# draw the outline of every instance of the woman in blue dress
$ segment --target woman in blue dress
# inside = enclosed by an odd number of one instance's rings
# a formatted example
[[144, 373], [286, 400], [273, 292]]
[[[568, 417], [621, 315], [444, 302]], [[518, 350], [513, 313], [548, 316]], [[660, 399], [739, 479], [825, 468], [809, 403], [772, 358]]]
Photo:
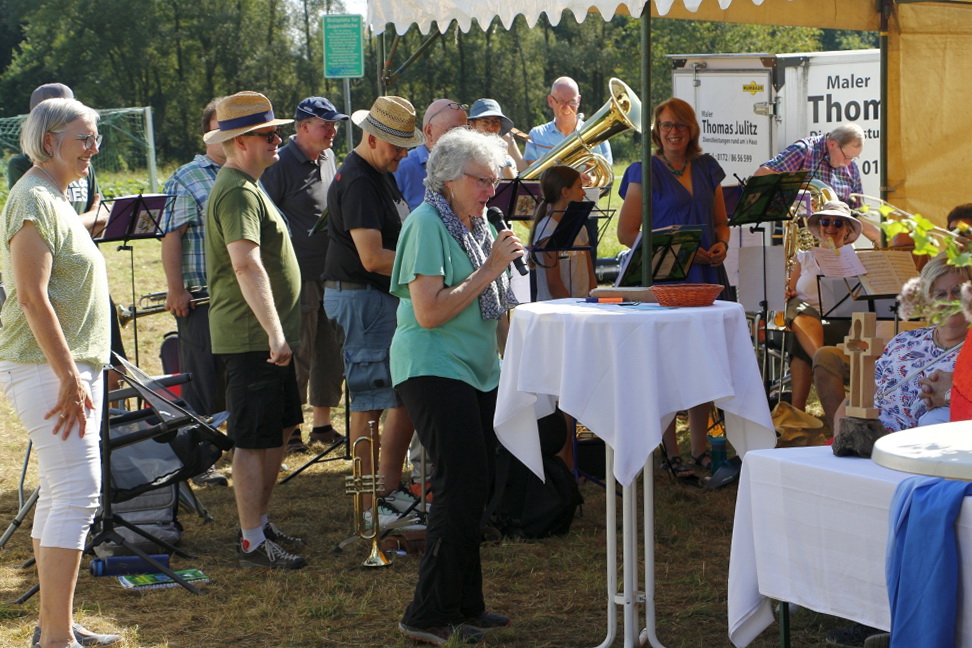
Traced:
[[[712, 155], [703, 154], [699, 145], [700, 130], [693, 108], [682, 99], [671, 98], [655, 108], [651, 137], [655, 150], [651, 160], [653, 229], [677, 225], [701, 226], [702, 242], [685, 281], [691, 283], [714, 283], [727, 285], [725, 270], [722, 265], [728, 250], [729, 230], [721, 183], [726, 174]], [[628, 247], [633, 245], [642, 225], [641, 162], [636, 162], [626, 169], [618, 192], [624, 200], [617, 228], [619, 242]]]
[[[681, 99], [671, 98], [656, 106], [651, 133], [654, 150], [651, 160], [653, 229], [675, 225], [700, 226], [702, 231], [701, 245], [684, 281], [690, 283], [712, 283], [729, 286], [723, 264], [728, 250], [729, 230], [721, 183], [726, 174], [712, 155], [703, 154], [699, 145], [700, 130], [693, 107]], [[690, 477], [711, 467], [711, 460], [706, 450], [706, 436], [712, 404], [706, 403], [690, 408], [688, 412], [693, 468], [682, 463], [676, 438], [674, 420], [663, 436], [668, 463], [676, 477]], [[617, 229], [619, 242], [631, 248], [642, 226], [642, 211], [641, 162], [635, 162], [626, 170], [619, 189], [623, 202]], [[724, 290], [720, 298], [727, 297]]]

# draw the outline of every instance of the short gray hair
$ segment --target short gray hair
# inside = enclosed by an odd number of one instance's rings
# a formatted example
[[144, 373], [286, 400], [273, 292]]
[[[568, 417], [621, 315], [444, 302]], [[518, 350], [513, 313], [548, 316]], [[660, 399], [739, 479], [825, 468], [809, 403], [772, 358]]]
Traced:
[[38, 163], [46, 162], [54, 157], [44, 149], [44, 138], [47, 133], [57, 134], [63, 132], [64, 127], [69, 123], [80, 118], [91, 118], [97, 123], [99, 116], [95, 110], [74, 99], [53, 98], [43, 101], [33, 108], [26, 119], [21, 132], [20, 141], [21, 148], [31, 161]]
[[966, 266], [956, 266], [950, 265], [946, 254], [942, 253], [930, 260], [922, 269], [920, 275], [923, 290], [926, 297], [932, 298], [932, 286], [939, 279], [950, 274], [958, 274], [963, 278], [963, 282], [972, 281], [972, 267]]
[[426, 165], [427, 176], [424, 184], [436, 193], [442, 193], [445, 182], [455, 180], [462, 176], [466, 164], [470, 162], [479, 163], [497, 171], [505, 163], [507, 155], [507, 143], [497, 135], [480, 133], [464, 126], [449, 131], [440, 138], [431, 152]]
[[832, 129], [827, 135], [829, 139], [834, 141], [841, 147], [856, 143], [863, 145], [865, 137], [862, 127], [853, 122], [846, 122]]

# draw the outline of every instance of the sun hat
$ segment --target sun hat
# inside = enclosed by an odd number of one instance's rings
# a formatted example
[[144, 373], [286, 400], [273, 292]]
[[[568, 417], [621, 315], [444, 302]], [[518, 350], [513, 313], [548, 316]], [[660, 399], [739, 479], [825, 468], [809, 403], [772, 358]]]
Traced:
[[260, 93], [249, 91], [243, 91], [226, 97], [216, 105], [216, 118], [220, 128], [208, 132], [204, 136], [204, 141], [208, 143], [218, 143], [227, 141], [235, 137], [260, 128], [290, 124], [293, 119], [275, 119], [271, 103], [267, 97]]
[[60, 98], [73, 99], [75, 96], [71, 88], [61, 83], [48, 83], [37, 87], [31, 94], [29, 105], [31, 111], [41, 102], [52, 98]]
[[403, 98], [395, 96], [379, 96], [374, 102], [370, 110], [359, 110], [354, 112], [351, 117], [352, 122], [366, 132], [394, 145], [404, 147], [414, 147], [424, 144], [425, 138], [421, 130], [416, 128], [416, 111], [410, 102]]
[[489, 117], [500, 117], [502, 124], [500, 130], [500, 135], [504, 135], [510, 131], [513, 127], [513, 121], [503, 114], [500, 105], [494, 99], [486, 98], [481, 98], [474, 102], [471, 107], [468, 119], [475, 119]]
[[813, 213], [807, 220], [807, 227], [814, 236], [819, 240], [823, 240], [823, 236], [820, 229], [819, 220], [821, 216], [825, 216], [840, 217], [847, 221], [853, 231], [850, 237], [846, 240], [844, 244], [848, 244], [852, 243], [859, 237], [862, 232], [863, 227], [861, 221], [852, 215], [851, 211], [848, 205], [841, 201], [829, 201], [823, 205], [822, 209]]
[[323, 97], [308, 97], [300, 102], [295, 111], [295, 121], [312, 118], [313, 117], [328, 121], [345, 121], [349, 119], [348, 115], [338, 112], [334, 105], [327, 99]]

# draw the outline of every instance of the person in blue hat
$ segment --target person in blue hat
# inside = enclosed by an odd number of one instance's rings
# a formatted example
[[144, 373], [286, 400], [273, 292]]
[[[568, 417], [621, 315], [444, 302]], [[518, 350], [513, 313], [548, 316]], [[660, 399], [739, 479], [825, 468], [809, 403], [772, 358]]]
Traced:
[[[266, 170], [261, 180], [264, 189], [287, 220], [301, 275], [301, 341], [294, 355], [301, 405], [309, 402], [312, 407], [312, 427], [309, 440], [330, 445], [343, 437], [331, 426], [331, 408], [340, 405], [344, 370], [342, 353], [335, 328], [323, 311], [323, 274], [328, 242], [326, 228], [309, 235], [327, 207], [327, 193], [336, 172], [335, 155], [332, 148], [339, 124], [350, 117], [339, 112], [328, 98], [314, 96], [304, 99], [297, 105], [294, 116], [296, 133], [279, 150], [279, 161]], [[306, 452], [299, 426], [294, 431], [287, 447], [288, 452]]]
[[500, 106], [496, 100], [489, 98], [480, 98], [471, 105], [468, 121], [470, 127], [480, 132], [496, 134], [503, 138], [507, 145], [508, 158], [507, 163], [501, 170], [501, 176], [508, 178], [513, 178], [521, 171], [527, 168], [528, 164], [524, 159], [513, 136], [513, 123], [511, 119], [504, 115]]

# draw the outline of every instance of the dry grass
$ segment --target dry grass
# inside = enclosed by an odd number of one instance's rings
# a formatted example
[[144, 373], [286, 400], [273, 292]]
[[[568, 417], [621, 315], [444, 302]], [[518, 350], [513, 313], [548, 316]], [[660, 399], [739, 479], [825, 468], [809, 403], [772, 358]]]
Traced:
[[[351, 505], [342, 488], [349, 464], [339, 461], [315, 466], [275, 492], [274, 517], [286, 531], [309, 538], [308, 567], [295, 573], [273, 573], [236, 567], [234, 542], [237, 526], [231, 487], [196, 489], [215, 521], [208, 525], [192, 513], [179, 513], [186, 530], [182, 546], [198, 559], [172, 559], [176, 568], [199, 567], [212, 578], [198, 597], [179, 588], [138, 592], [125, 591], [114, 579], [90, 577], [84, 560], [76, 601], [77, 619], [97, 630], [124, 633], [128, 645], [146, 648], [374, 646], [409, 647], [416, 645], [398, 635], [395, 626], [415, 587], [417, 557], [401, 556], [390, 569], [367, 570], [359, 566], [367, 551], [362, 540], [340, 555], [331, 549], [349, 533]], [[536, 542], [510, 542], [483, 548], [485, 587], [490, 608], [512, 615], [515, 627], [490, 636], [487, 645], [517, 647], [596, 646], [605, 634], [605, 559], [604, 490], [584, 483], [585, 505], [568, 536]], [[658, 635], [668, 648], [728, 646], [726, 616], [727, 573], [736, 487], [710, 491], [672, 483], [666, 475], [656, 474]], [[4, 401], [0, 401], [0, 531], [17, 511], [17, 484], [26, 444], [24, 433]], [[34, 583], [34, 572], [16, 567], [30, 557], [29, 519], [0, 554], [0, 601], [12, 601]], [[0, 647], [25, 647], [37, 617], [36, 596], [23, 605], [0, 605]], [[164, 289], [157, 242], [135, 242], [135, 280], [138, 295]], [[170, 316], [163, 314], [139, 319], [140, 364], [153, 373], [159, 370], [158, 348], [164, 333], [175, 328]], [[839, 621], [804, 611], [793, 618], [793, 646], [824, 646], [822, 635]], [[126, 305], [131, 299], [128, 253], [104, 248], [111, 270], [113, 295]], [[757, 648], [778, 645], [775, 626], [753, 644]], [[133, 356], [132, 324], [125, 332], [129, 355]], [[28, 491], [37, 480], [33, 464], [27, 476]], [[303, 461], [292, 456], [287, 461], [291, 469]], [[334, 418], [343, 428], [343, 409]], [[225, 459], [218, 468], [229, 475]]]

